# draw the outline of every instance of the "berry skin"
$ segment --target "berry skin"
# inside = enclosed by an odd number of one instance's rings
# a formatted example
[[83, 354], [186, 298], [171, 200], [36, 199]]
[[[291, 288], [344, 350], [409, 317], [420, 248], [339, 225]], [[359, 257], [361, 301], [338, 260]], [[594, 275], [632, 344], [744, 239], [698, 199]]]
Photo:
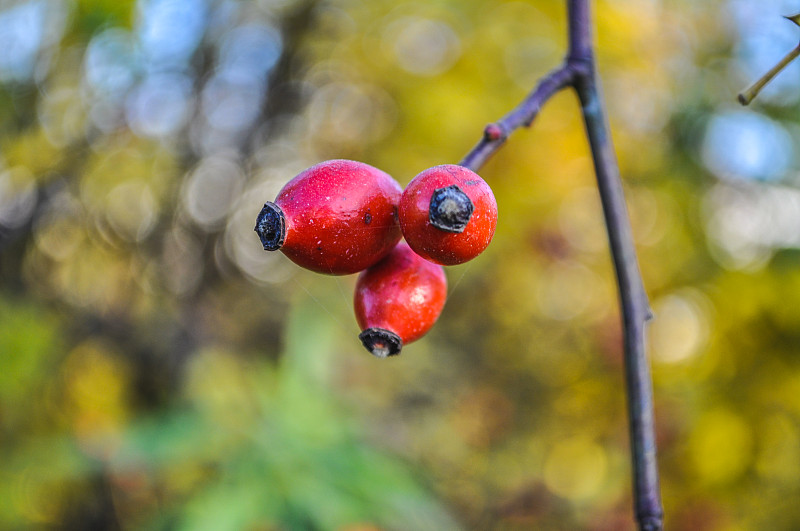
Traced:
[[441, 165], [424, 170], [408, 184], [401, 197], [399, 207], [399, 218], [403, 236], [414, 251], [427, 260], [444, 265], [455, 265], [469, 261], [484, 251], [492, 240], [497, 222], [497, 205], [491, 189], [481, 177], [467, 168], [456, 165]]
[[255, 228], [266, 251], [274, 251], [280, 249], [290, 260], [303, 267], [316, 272], [333, 275], [345, 275], [358, 272], [374, 264], [389, 253], [401, 237], [397, 216], [397, 207], [402, 190], [400, 186], [391, 176], [367, 164], [346, 160], [330, 160], [316, 165], [302, 172], [285, 185], [274, 202], [266, 202], [258, 217]]
[[385, 259], [361, 273], [356, 283], [354, 306], [357, 321], [362, 331], [359, 337], [366, 348], [374, 355], [382, 358], [400, 353], [402, 346], [420, 338], [430, 329], [440, 315], [447, 296], [447, 283], [443, 268], [420, 257], [405, 243], [401, 241]]

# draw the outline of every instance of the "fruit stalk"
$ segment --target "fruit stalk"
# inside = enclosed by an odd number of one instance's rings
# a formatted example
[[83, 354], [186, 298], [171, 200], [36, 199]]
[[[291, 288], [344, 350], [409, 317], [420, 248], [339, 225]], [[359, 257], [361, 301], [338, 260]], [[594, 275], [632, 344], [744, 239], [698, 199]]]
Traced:
[[458, 163], [461, 165], [477, 172], [486, 162], [504, 143], [510, 133], [523, 126], [530, 126], [543, 105], [554, 95], [564, 88], [572, 84], [575, 72], [568, 64], [564, 64], [541, 79], [534, 89], [523, 102], [502, 118], [496, 122], [486, 126], [483, 136], [476, 146]]
[[595, 65], [591, 29], [592, 21], [589, 0], [567, 0], [569, 49], [564, 63], [544, 77], [524, 101], [499, 121], [486, 127], [482, 139], [462, 160], [460, 164], [476, 171], [497, 151], [511, 132], [522, 126], [530, 126], [544, 103], [563, 88], [572, 87], [577, 93], [594, 164], [618, 286], [624, 338], [625, 379], [628, 402], [629, 425], [632, 454], [635, 519], [641, 531], [660, 531], [664, 527], [656, 453], [651, 372], [644, 341], [646, 321], [652, 316], [639, 268], [617, 162]]

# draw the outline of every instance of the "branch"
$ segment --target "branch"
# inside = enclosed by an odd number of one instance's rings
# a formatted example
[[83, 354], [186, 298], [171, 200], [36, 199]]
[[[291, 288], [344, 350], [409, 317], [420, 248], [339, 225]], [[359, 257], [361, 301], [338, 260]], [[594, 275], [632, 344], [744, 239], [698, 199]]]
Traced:
[[[800, 55], [800, 43], [795, 48], [790, 51], [787, 55], [766, 73], [749, 87], [739, 94], [737, 100], [743, 105], [748, 105], [759, 93], [764, 86], [768, 83], [792, 61]], [[792, 22], [796, 25], [800, 26], [800, 13], [792, 16], [785, 16], [786, 19]]]
[[645, 326], [652, 314], [650, 309], [639, 268], [619, 171], [592, 51], [589, 6], [588, 0], [568, 0], [571, 38], [570, 60], [583, 61], [589, 67], [578, 77], [575, 87], [582, 106], [582, 112], [593, 158], [618, 285], [624, 333], [624, 353], [632, 459], [635, 514], [641, 531], [655, 531], [663, 529], [663, 509], [661, 503], [659, 474], [657, 464], [653, 404], [652, 381], [645, 345]]
[[662, 529], [663, 510], [661, 506], [654, 428], [652, 385], [649, 364], [645, 349], [645, 325], [651, 314], [639, 269], [615, 154], [596, 77], [579, 79], [576, 88], [581, 103], [587, 135], [591, 148], [617, 280], [623, 321], [626, 383], [633, 468], [633, 479], [636, 516], [641, 530], [653, 531]]
[[738, 101], [743, 105], [748, 105], [760, 92], [763, 87], [770, 81], [792, 61], [800, 55], [800, 43], [793, 49], [771, 69], [749, 87], [738, 95]]
[[651, 314], [638, 263], [620, 175], [594, 61], [589, 0], [567, 0], [569, 28], [569, 50], [564, 65], [545, 76], [531, 94], [517, 107], [497, 123], [487, 126], [482, 139], [464, 158], [461, 164], [475, 170], [479, 169], [493, 153], [497, 151], [511, 132], [522, 125], [529, 126], [547, 99], [568, 85], [577, 90], [593, 160], [617, 279], [623, 324], [626, 384], [632, 457], [635, 515], [640, 531], [660, 531], [663, 527], [663, 513], [656, 456], [652, 385], [649, 363], [645, 351], [645, 325]]
[[567, 63], [544, 77], [533, 91], [515, 108], [500, 120], [486, 126], [483, 137], [478, 143], [462, 160], [459, 164], [475, 171], [483, 165], [504, 143], [510, 133], [522, 126], [529, 127], [538, 114], [543, 104], [559, 91], [567, 86], [571, 85], [575, 78], [575, 71]]

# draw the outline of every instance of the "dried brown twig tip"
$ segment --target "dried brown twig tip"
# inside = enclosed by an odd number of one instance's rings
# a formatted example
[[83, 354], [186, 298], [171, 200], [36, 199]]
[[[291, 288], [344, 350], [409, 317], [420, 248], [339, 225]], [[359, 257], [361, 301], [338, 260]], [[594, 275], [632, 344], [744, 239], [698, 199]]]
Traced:
[[[793, 49], [772, 68], [750, 86], [742, 92], [738, 94], [737, 99], [741, 105], [748, 105], [772, 79], [792, 61], [800, 55], [800, 43]], [[790, 16], [783, 17], [789, 20], [800, 27], [800, 13]]]
[[800, 13], [790, 16], [784, 16], [784, 18], [791, 21], [797, 25], [800, 26]]
[[744, 91], [738, 95], [738, 101], [743, 105], [747, 105], [758, 95], [765, 85], [769, 82], [793, 60], [800, 55], [800, 43], [793, 49], [771, 69]]

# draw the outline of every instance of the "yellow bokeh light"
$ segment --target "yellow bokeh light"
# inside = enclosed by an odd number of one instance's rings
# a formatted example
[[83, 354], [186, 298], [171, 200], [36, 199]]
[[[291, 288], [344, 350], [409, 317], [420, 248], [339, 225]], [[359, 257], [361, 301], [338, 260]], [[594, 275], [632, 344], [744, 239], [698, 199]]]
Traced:
[[696, 423], [696, 427], [689, 437], [689, 453], [693, 467], [699, 479], [707, 483], [721, 484], [733, 481], [749, 467], [752, 460], [753, 438], [753, 430], [742, 417], [731, 411], [724, 409], [716, 409], [703, 414]]
[[586, 500], [598, 495], [605, 481], [608, 468], [608, 458], [603, 447], [591, 440], [579, 436], [557, 442], [546, 457], [544, 465], [544, 481], [548, 488], [553, 492], [563, 497], [573, 500]]

